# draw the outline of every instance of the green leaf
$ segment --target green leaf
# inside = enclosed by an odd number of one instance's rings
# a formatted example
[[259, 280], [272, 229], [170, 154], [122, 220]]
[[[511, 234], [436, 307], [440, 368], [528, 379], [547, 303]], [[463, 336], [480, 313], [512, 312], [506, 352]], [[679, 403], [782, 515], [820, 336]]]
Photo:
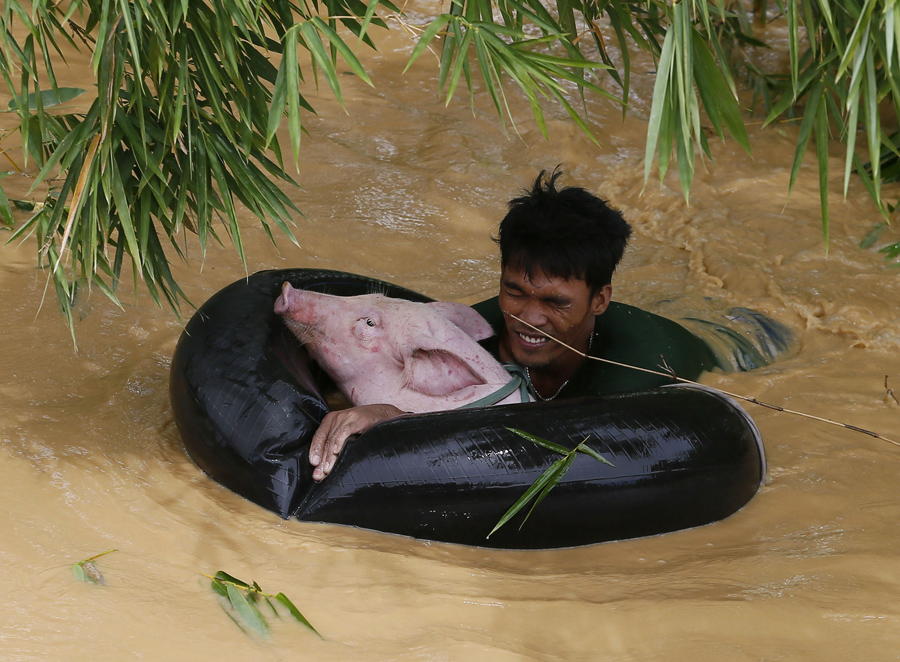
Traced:
[[334, 64], [321, 39], [317, 24], [313, 21], [299, 22], [299, 28], [313, 61], [322, 72], [339, 103], [343, 105], [342, 95], [337, 73]]
[[219, 579], [213, 579], [211, 582], [211, 587], [216, 593], [225, 598], [229, 597], [228, 596], [226, 585]]
[[359, 46], [363, 41], [366, 35], [366, 33], [371, 22], [374, 17], [375, 12], [381, 0], [370, 0], [362, 22], [359, 29], [357, 46]]
[[751, 152], [749, 140], [738, 103], [715, 61], [711, 52], [698, 32], [694, 30], [692, 34], [694, 52], [696, 56], [694, 60], [696, 85], [708, 115], [713, 122], [719, 136], [722, 137], [722, 129], [719, 117], [732, 135], [747, 153]]
[[[10, 227], [13, 227], [13, 214], [9, 199], [1, 185], [0, 188], [0, 222]], [[9, 172], [0, 172], [0, 181], [11, 173]]]
[[577, 454], [573, 452], [565, 457], [563, 460], [557, 462], [558, 466], [557, 470], [553, 472], [535, 500], [528, 512], [520, 524], [519, 529], [520, 531], [536, 507], [540, 504], [553, 488], [557, 486], [560, 481], [568, 471], [575, 460]]
[[791, 191], [793, 187], [805, 154], [812, 131], [815, 125], [818, 107], [821, 101], [824, 88], [822, 80], [815, 82], [810, 92], [800, 129], [792, 167], [788, 190]]
[[870, 248], [880, 238], [884, 231], [889, 226], [883, 222], [876, 222], [866, 236], [860, 243], [860, 248], [865, 249]]
[[286, 607], [292, 616], [298, 621], [310, 629], [318, 636], [323, 639], [322, 636], [302, 614], [283, 592], [279, 592], [275, 597], [276, 600]]
[[11, 200], [13, 205], [17, 209], [21, 211], [34, 211], [36, 204], [32, 201], [16, 199]]
[[[879, 250], [880, 253], [884, 253], [886, 255], [885, 260], [893, 259], [900, 256], [900, 242], [895, 242], [895, 243], [884, 247]], [[900, 265], [888, 265], [894, 267], [900, 266]]]
[[592, 448], [586, 445], [587, 439], [586, 437], [575, 449], [577, 451], [588, 455], [594, 459], [611, 467], [615, 467], [614, 464], [605, 458]]
[[90, 583], [97, 585], [105, 585], [106, 583], [104, 578], [95, 565], [92, 560], [86, 560], [73, 564], [72, 568], [75, 576], [79, 581]]
[[567, 455], [573, 450], [562, 445], [547, 440], [527, 432], [515, 428], [507, 427], [506, 429], [527, 440], [537, 445], [560, 454], [563, 455]]
[[[649, 176], [665, 112], [666, 107], [669, 102], [669, 84], [674, 60], [675, 38], [674, 31], [670, 30], [666, 35], [659, 61], [657, 65], [657, 70], [652, 99], [651, 108], [648, 124], [648, 131], [646, 143], [644, 169], [644, 177], [645, 183], [649, 180]], [[661, 176], [665, 173], [661, 172]]]
[[[63, 104], [85, 93], [87, 91], [80, 88], [66, 87], [62, 87], [55, 90], [45, 90], [27, 95], [26, 100], [25, 107], [30, 110], [34, 110], [40, 107], [47, 108]], [[8, 104], [9, 110], [17, 110], [19, 107], [18, 99], [14, 98]]]
[[241, 588], [246, 589], [250, 589], [251, 587], [249, 584], [235, 577], [228, 574], [223, 571], [218, 571], [214, 576], [215, 579], [218, 580], [231, 583]]
[[516, 514], [533, 498], [540, 493], [544, 487], [562, 468], [569, 456], [568, 455], [555, 462], [542, 473], [538, 478], [526, 491], [506, 512], [486, 537], [488, 538], [511, 519]]
[[339, 35], [324, 21], [320, 17], [316, 16], [311, 19], [313, 23], [328, 39], [330, 44], [334, 47], [351, 69], [358, 77], [369, 85], [373, 86], [372, 82], [364, 68], [353, 52]]
[[268, 635], [268, 625], [256, 605], [247, 599], [246, 595], [232, 584], [229, 583], [225, 585], [228, 599], [231, 605], [244, 624], [262, 636]]
[[417, 43], [412, 52], [403, 71], [406, 72], [409, 68], [425, 50], [444, 26], [454, 17], [449, 14], [444, 13], [434, 19], [423, 32], [419, 38]]
[[819, 103], [816, 114], [816, 147], [818, 160], [820, 203], [824, 239], [827, 252], [829, 240], [829, 216], [828, 197], [829, 185], [828, 181], [829, 169], [828, 161], [829, 153], [829, 143], [827, 109], [825, 103]]

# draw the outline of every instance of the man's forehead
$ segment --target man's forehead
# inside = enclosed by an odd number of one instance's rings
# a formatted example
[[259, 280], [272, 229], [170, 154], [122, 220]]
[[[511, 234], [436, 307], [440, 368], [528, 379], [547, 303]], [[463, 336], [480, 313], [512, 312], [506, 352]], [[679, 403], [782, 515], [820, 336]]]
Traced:
[[539, 267], [534, 267], [526, 270], [523, 266], [512, 265], [508, 264], [502, 268], [501, 278], [511, 284], [516, 284], [534, 287], [540, 289], [555, 286], [576, 286], [580, 285], [587, 287], [586, 282], [582, 279], [574, 277], [567, 278], [550, 273]]

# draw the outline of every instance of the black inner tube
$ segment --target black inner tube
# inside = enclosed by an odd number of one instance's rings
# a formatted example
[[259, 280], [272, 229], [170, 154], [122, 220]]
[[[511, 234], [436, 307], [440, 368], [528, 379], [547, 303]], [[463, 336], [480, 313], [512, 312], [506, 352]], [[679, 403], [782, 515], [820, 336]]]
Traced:
[[[170, 381], [171, 404], [187, 451], [200, 468], [223, 485], [285, 518], [344, 524], [440, 541], [504, 548], [543, 548], [572, 546], [656, 534], [696, 526], [723, 519], [743, 506], [754, 495], [764, 475], [764, 459], [757, 429], [745, 412], [725, 396], [693, 388], [666, 388], [638, 393], [406, 416], [379, 425], [348, 445], [330, 476], [320, 484], [312, 481], [307, 455], [311, 437], [328, 408], [323, 393], [324, 377], [272, 308], [282, 283], [336, 295], [352, 295], [374, 291], [424, 302], [429, 298], [387, 283], [340, 272], [300, 269], [259, 273], [226, 287], [204, 304], [188, 324], [173, 357]], [[489, 539], [485, 537], [506, 510], [559, 456], [508, 431], [511, 426], [571, 447], [588, 437], [591, 446], [614, 464], [614, 468], [580, 455], [564, 478], [519, 531], [522, 513]]]

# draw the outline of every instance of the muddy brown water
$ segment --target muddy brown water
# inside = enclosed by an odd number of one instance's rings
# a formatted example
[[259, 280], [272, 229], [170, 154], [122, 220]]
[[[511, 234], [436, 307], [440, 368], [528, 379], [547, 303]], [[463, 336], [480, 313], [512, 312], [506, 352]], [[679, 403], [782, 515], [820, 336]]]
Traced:
[[[2, 312], [0, 402], [0, 500], [4, 513], [0, 551], [4, 581], [0, 623], [0, 660], [177, 659], [454, 660], [888, 660], [900, 656], [900, 448], [851, 432], [747, 405], [764, 435], [769, 463], [769, 481], [744, 509], [721, 523], [664, 536], [564, 550], [529, 552], [492, 551], [419, 541], [348, 528], [283, 521], [213, 483], [186, 458], [169, 408], [167, 370], [181, 327], [170, 312], [155, 308], [144, 293], [125, 297], [122, 311], [96, 292], [78, 308], [78, 354], [51, 300], [37, 313], [46, 285], [28, 242], [0, 248]], [[327, 98], [317, 99], [323, 116], [309, 119], [294, 198], [308, 218], [296, 220], [299, 248], [281, 240], [276, 250], [248, 216], [244, 228], [250, 270], [304, 266], [343, 269], [393, 281], [436, 297], [470, 302], [495, 292], [499, 267], [491, 235], [508, 199], [543, 169], [563, 163], [568, 183], [587, 186], [623, 210], [636, 233], [613, 286], [616, 299], [674, 317], [718, 315], [736, 305], [760, 310], [789, 326], [799, 337], [795, 356], [754, 372], [706, 375], [708, 384], [900, 437], [900, 407], [885, 390], [884, 379], [900, 393], [900, 271], [885, 269], [880, 255], [856, 247], [876, 219], [861, 184], [853, 181], [847, 201], [834, 194], [829, 252], [822, 243], [812, 154], [789, 201], [786, 192], [796, 127], [754, 128], [754, 158], [730, 144], [715, 143], [715, 161], [699, 171], [689, 207], [672, 178], [641, 193], [643, 144], [650, 77], [639, 73], [634, 109], [624, 121], [614, 107], [598, 100], [589, 107], [600, 145], [593, 145], [554, 110], [549, 119], [552, 142], [544, 142], [527, 118], [527, 103], [514, 102], [524, 137], [504, 136], [495, 117], [482, 108], [475, 118], [461, 99], [446, 110], [436, 95], [433, 61], [399, 75], [410, 46], [398, 35], [370, 60], [376, 92], [345, 76], [348, 115]], [[325, 637], [321, 641], [290, 621], [276, 622], [266, 642], [247, 637], [220, 610], [204, 576], [222, 570], [290, 596]], [[176, 270], [188, 295], [198, 303], [245, 273], [231, 250], [215, 248]], [[100, 588], [73, 580], [71, 563], [113, 548], [119, 550], [96, 562], [108, 583]], [[841, 153], [832, 154], [833, 190], [840, 191]], [[24, 196], [30, 182], [13, 176], [9, 192]], [[73, 82], [88, 71], [74, 67]], [[895, 227], [884, 241], [900, 239]]]

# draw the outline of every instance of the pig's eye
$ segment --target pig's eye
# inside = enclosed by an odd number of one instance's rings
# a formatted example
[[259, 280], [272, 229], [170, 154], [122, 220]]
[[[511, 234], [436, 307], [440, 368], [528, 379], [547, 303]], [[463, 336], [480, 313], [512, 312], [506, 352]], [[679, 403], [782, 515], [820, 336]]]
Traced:
[[375, 325], [374, 321], [370, 318], [366, 318], [365, 321], [366, 324], [370, 327], [374, 327]]

